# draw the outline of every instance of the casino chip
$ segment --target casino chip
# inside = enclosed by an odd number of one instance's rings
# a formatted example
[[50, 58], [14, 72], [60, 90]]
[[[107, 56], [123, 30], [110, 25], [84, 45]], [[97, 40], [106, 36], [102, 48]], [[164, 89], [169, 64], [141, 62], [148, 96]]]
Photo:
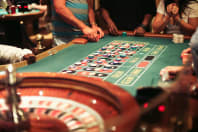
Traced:
[[77, 71], [73, 70], [63, 70], [62, 73], [75, 73]]
[[176, 43], [184, 43], [184, 35], [182, 34], [173, 34], [173, 42]]
[[137, 46], [131, 46], [132, 51], [133, 50], [135, 50], [139, 47]]
[[101, 73], [96, 73], [95, 76], [100, 77], [104, 77], [108, 75], [109, 74]]
[[92, 63], [88, 66], [92, 67], [96, 67], [98, 65], [94, 63]]
[[116, 61], [121, 61], [123, 59], [119, 58], [116, 58]]
[[122, 36], [127, 36], [127, 32], [122, 32]]
[[85, 59], [80, 61], [82, 62], [80, 63], [89, 63], [93, 62], [93, 61], [89, 59]]
[[87, 67], [83, 69], [86, 71], [95, 71], [95, 68], [91, 67]]
[[127, 49], [123, 46], [119, 48], [122, 50], [124, 50]]
[[102, 65], [97, 64], [93, 63], [92, 63], [88, 66], [93, 67], [101, 67]]
[[93, 59], [94, 57], [94, 55], [88, 55], [88, 59]]
[[102, 47], [101, 50], [103, 50], [103, 51], [107, 49], [106, 47]]
[[80, 66], [81, 64], [81, 62], [77, 62], [73, 65]]
[[114, 62], [111, 62], [108, 64], [113, 65], [119, 65], [123, 64], [117, 61], [112, 61]]
[[120, 54], [121, 59], [122, 58], [126, 57], [126, 54]]
[[118, 66], [114, 66], [107, 64], [103, 66], [105, 67], [103, 68], [112, 69], [116, 69], [117, 67]]

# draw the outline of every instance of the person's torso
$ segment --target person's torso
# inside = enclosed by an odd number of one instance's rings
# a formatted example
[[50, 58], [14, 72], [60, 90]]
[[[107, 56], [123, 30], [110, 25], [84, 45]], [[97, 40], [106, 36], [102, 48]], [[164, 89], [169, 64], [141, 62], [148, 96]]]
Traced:
[[[65, 22], [62, 19], [55, 11], [55, 10], [52, 3], [52, 17], [53, 33], [54, 36], [61, 36], [59, 37], [67, 36], [82, 35], [82, 32], [76, 27], [72, 26], [72, 25]], [[72, 12], [75, 17], [82, 21], [86, 24], [88, 25], [88, 5], [87, 0], [67, 0], [65, 4], [66, 7], [70, 9], [71, 13]]]
[[[181, 15], [181, 18], [184, 22], [189, 23], [189, 18], [194, 17], [198, 17], [198, 14], [196, 10], [198, 10], [198, 3], [190, 3]], [[165, 33], [171, 33], [169, 34], [176, 33], [183, 33], [180, 27], [180, 25], [175, 22], [172, 22], [175, 24], [171, 24], [169, 21], [169, 24], [166, 26]], [[161, 0], [159, 4], [159, 6], [157, 10], [157, 12], [166, 16], [167, 15], [166, 10], [166, 8], [164, 4], [164, 0]]]

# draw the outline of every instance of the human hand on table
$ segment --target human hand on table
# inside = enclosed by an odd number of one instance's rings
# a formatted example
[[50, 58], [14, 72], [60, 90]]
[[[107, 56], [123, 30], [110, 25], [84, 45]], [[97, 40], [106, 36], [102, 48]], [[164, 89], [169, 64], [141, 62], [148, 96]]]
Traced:
[[82, 31], [84, 35], [85, 36], [86, 36], [89, 41], [95, 41], [95, 42], [99, 40], [98, 34], [96, 29], [91, 28], [87, 26], [88, 27], [83, 28]]
[[120, 35], [119, 34], [119, 32], [117, 27], [113, 22], [109, 22], [111, 23], [108, 23], [108, 28], [109, 34], [116, 36]]
[[184, 54], [190, 54], [191, 52], [191, 48], [186, 48], [188, 49], [184, 49], [181, 54], [181, 56]]
[[187, 64], [187, 62], [191, 62], [192, 60], [191, 48], [186, 48], [188, 49], [184, 49], [181, 54], [182, 63], [185, 64]]
[[97, 30], [97, 32], [99, 36], [99, 38], [103, 38], [104, 37], [104, 33], [102, 29], [96, 25], [92, 26], [92, 28], [96, 30]]
[[143, 36], [146, 31], [145, 30], [143, 27], [140, 26], [138, 27], [134, 30], [134, 35], [141, 36]]
[[166, 81], [170, 80], [175, 79], [177, 74], [183, 69], [183, 66], [168, 66], [166, 67], [162, 69], [161, 68], [160, 75], [162, 79], [162, 81]]

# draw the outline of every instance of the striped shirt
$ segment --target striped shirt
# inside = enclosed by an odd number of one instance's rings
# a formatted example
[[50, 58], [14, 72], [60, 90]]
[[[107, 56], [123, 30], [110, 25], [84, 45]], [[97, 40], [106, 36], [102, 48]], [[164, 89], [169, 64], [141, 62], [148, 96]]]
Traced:
[[[82, 32], [77, 28], [69, 24], [68, 24], [62, 20], [60, 16], [56, 13], [53, 5], [52, 3], [52, 20], [53, 30], [52, 32], [55, 39], [56, 46], [57, 45], [59, 45], [59, 43], [66, 43], [70, 41], [74, 38], [80, 36], [78, 35], [82, 35]], [[71, 11], [74, 15], [75, 17], [82, 21], [86, 24], [88, 25], [89, 24], [88, 17], [88, 5], [87, 0], [67, 0], [65, 4]], [[60, 39], [61, 41], [62, 42], [58, 42]], [[53, 1], [51, 2], [53, 3]]]

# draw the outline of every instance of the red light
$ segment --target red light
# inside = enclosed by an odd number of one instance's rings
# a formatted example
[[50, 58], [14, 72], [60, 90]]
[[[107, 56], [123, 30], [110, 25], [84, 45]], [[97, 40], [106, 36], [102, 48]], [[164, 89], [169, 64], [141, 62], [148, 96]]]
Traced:
[[24, 8], [28, 8], [29, 7], [25, 5]]
[[160, 112], [164, 112], [166, 108], [165, 107], [164, 105], [159, 105], [158, 108], [159, 113]]
[[146, 108], [148, 107], [148, 103], [144, 103], [143, 107]]

